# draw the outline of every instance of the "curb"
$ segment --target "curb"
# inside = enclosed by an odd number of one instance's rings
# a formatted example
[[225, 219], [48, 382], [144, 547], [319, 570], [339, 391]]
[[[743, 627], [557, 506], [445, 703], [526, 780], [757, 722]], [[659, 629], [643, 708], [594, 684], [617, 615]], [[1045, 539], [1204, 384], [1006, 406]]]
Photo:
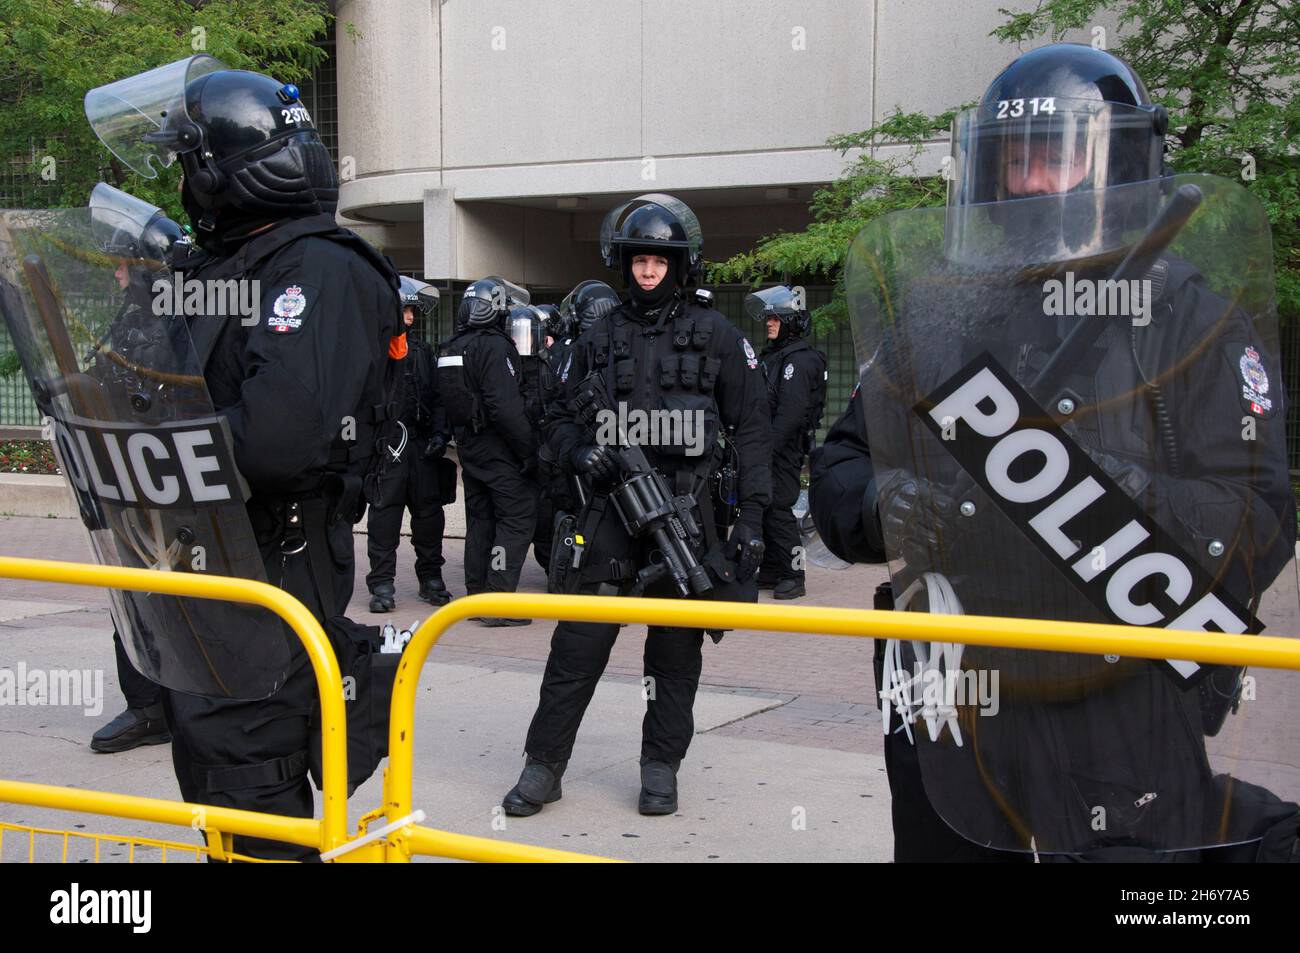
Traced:
[[[74, 498], [63, 476], [31, 474], [0, 473], [0, 516], [78, 519], [79, 513]], [[444, 538], [464, 539], [465, 534], [465, 515], [463, 501], [463, 490], [459, 490], [456, 503], [444, 507], [446, 526]], [[405, 512], [401, 534], [410, 537], [410, 513]], [[365, 519], [354, 528], [354, 535], [366, 535]]]

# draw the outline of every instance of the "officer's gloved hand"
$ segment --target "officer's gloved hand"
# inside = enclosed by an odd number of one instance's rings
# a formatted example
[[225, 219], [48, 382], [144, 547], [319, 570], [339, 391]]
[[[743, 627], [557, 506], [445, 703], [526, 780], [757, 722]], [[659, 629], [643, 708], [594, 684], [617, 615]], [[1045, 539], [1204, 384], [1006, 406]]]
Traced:
[[940, 555], [951, 549], [957, 537], [958, 504], [952, 496], [925, 478], [899, 471], [879, 490], [878, 510], [886, 543], [894, 552], [900, 552], [909, 569], [920, 572], [939, 568]]
[[611, 449], [601, 444], [575, 447], [570, 455], [570, 461], [575, 472], [579, 475], [586, 475], [597, 481], [612, 482], [618, 476], [618, 466]]
[[736, 565], [736, 582], [745, 583], [761, 568], [765, 552], [761, 526], [757, 527], [748, 524], [742, 520], [735, 524], [728, 539], [728, 558]]
[[440, 458], [444, 455], [447, 444], [447, 439], [445, 435], [440, 433], [435, 433], [429, 439], [424, 451], [423, 456], [424, 460], [432, 460]]

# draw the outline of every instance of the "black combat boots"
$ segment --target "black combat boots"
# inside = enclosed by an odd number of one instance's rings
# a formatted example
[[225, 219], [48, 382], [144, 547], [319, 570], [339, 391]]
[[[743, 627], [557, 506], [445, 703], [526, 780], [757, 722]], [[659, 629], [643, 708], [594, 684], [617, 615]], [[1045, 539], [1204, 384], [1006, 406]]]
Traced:
[[436, 606], [446, 605], [452, 598], [451, 594], [447, 589], [439, 572], [421, 581], [418, 596], [421, 600]]
[[143, 708], [129, 707], [106, 725], [94, 733], [90, 744], [91, 750], [100, 753], [116, 753], [147, 745], [163, 744], [172, 741], [161, 703]]
[[640, 794], [638, 808], [640, 815], [666, 815], [675, 813], [678, 807], [676, 773], [676, 767], [663, 761], [651, 760], [641, 763], [641, 776], [642, 788]]
[[519, 817], [535, 815], [544, 805], [558, 801], [562, 796], [561, 780], [568, 760], [555, 763], [541, 762], [529, 756], [518, 782], [502, 800], [502, 807], [507, 815]]
[[369, 606], [369, 611], [375, 614], [394, 611], [396, 605], [395, 598], [395, 587], [390, 583], [388, 584], [377, 584], [372, 591]]

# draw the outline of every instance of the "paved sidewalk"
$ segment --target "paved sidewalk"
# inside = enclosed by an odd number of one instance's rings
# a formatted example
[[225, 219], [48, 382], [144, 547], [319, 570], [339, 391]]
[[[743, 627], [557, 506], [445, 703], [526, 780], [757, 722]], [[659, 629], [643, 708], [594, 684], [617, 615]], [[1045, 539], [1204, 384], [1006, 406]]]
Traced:
[[[432, 653], [422, 683], [417, 719], [415, 806], [428, 812], [431, 823], [453, 830], [641, 860], [887, 860], [892, 852], [878, 713], [872, 701], [871, 646], [867, 640], [751, 631], [730, 632], [718, 646], [706, 639], [704, 673], [696, 708], [697, 737], [680, 774], [682, 811], [672, 818], [641, 818], [635, 811], [640, 726], [642, 626], [624, 629], [584, 725], [565, 783], [565, 798], [533, 819], [507, 819], [505, 831], [496, 807], [522, 766], [522, 741], [534, 704], [553, 624], [539, 621], [527, 627], [495, 630], [464, 622], [446, 635]], [[78, 708], [0, 708], [0, 776], [163, 797], [177, 797], [166, 745], [109, 756], [90, 753], [89, 735], [120, 709], [105, 596], [99, 590], [6, 581], [0, 582], [0, 664], [103, 671], [104, 710], [92, 715]], [[0, 518], [0, 554], [87, 561], [90, 555], [81, 526], [71, 519]], [[854, 567], [838, 570], [809, 566], [807, 599], [793, 603], [869, 607], [882, 567]], [[151, 826], [0, 805], [0, 818], [11, 822], [145, 835]], [[405, 625], [431, 611], [417, 596], [406, 542], [399, 554], [397, 622]], [[453, 592], [464, 592], [460, 539], [447, 539], [445, 578]], [[354, 819], [380, 803], [378, 777], [359, 790], [349, 804]], [[520, 589], [543, 592], [543, 573], [530, 559]], [[371, 621], [363, 582], [350, 610], [356, 620]], [[366, 566], [364, 534], [355, 537], [360, 581]], [[184, 833], [153, 828], [152, 835], [185, 841]], [[27, 848], [7, 837], [3, 857]]]

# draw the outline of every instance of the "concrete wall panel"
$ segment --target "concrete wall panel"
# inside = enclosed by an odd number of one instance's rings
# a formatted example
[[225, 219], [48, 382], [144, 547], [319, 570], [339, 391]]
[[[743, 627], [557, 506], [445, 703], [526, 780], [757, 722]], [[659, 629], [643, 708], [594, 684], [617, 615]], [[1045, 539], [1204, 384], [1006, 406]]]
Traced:
[[541, 3], [530, 0], [455, 0], [442, 6], [443, 42], [444, 145], [446, 166], [477, 166], [640, 155], [641, 39], [639, 33], [639, 0], [563, 0]]

